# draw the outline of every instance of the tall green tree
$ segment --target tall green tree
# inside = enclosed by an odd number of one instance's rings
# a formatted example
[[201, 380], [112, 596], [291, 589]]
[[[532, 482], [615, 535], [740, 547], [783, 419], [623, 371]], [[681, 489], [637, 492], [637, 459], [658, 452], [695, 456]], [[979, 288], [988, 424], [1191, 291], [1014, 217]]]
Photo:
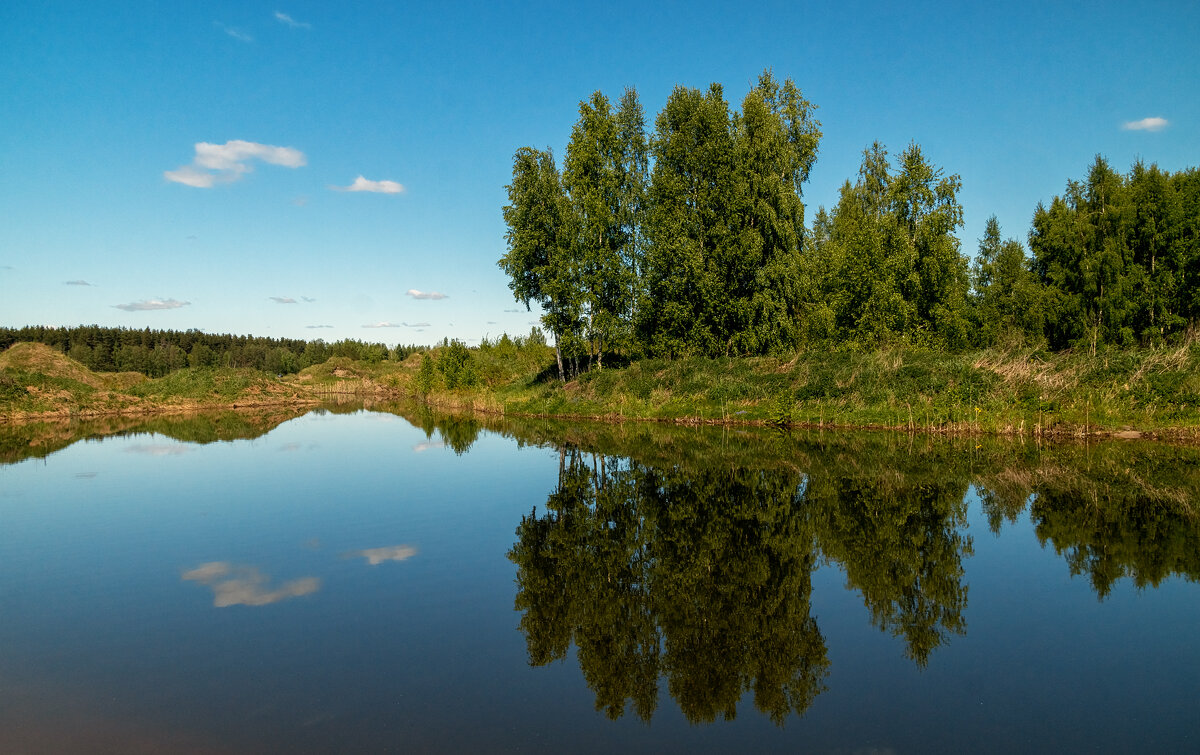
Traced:
[[971, 271], [974, 311], [973, 343], [986, 347], [1008, 338], [1037, 341], [1041, 339], [1044, 327], [1043, 291], [1032, 271], [1031, 264], [1022, 244], [1014, 239], [1002, 240], [999, 222], [993, 214], [987, 221], [984, 235], [979, 241], [979, 251]]
[[581, 344], [583, 304], [580, 297], [579, 270], [575, 262], [573, 218], [552, 153], [523, 146], [514, 155], [513, 178], [507, 189], [509, 204], [502, 209], [506, 225], [507, 252], [499, 261], [499, 265], [510, 276], [509, 286], [517, 300], [529, 307], [531, 302], [537, 302], [543, 309], [542, 323], [555, 336], [555, 351], [561, 380], [566, 380], [563, 358], [564, 348], [569, 352]]
[[1194, 287], [1197, 282], [1197, 205], [1194, 169], [1174, 176], [1138, 162], [1127, 176], [1116, 173], [1103, 157], [1097, 156], [1084, 181], [1069, 181], [1063, 195], [1054, 197], [1048, 208], [1040, 203], [1034, 215], [1030, 241], [1035, 271], [1048, 290], [1047, 336], [1054, 348], [1083, 347], [1094, 353], [1102, 345], [1128, 346], [1138, 342], [1150, 344], [1162, 342], [1183, 331], [1200, 316]]
[[720, 86], [714, 83], [706, 93], [678, 86], [658, 117], [651, 147], [655, 160], [650, 184], [644, 305], [639, 312], [639, 334], [648, 352], [666, 355], [695, 354], [709, 355], [759, 354], [788, 348], [798, 342], [802, 284], [800, 277], [804, 214], [800, 190], [815, 160], [820, 134], [813, 107], [789, 79], [781, 85], [766, 71], [747, 95], [740, 112], [731, 113]]
[[954, 233], [962, 223], [962, 210], [956, 198], [962, 181], [930, 163], [915, 142], [898, 156], [898, 164], [894, 170], [884, 147], [877, 142], [865, 151], [857, 182], [843, 184], [839, 202], [811, 253], [833, 265], [823, 267], [816, 289], [827, 294], [836, 338], [874, 343], [896, 340], [958, 348], [966, 345], [969, 327], [967, 317], [968, 265]]
[[669, 356], [721, 353], [724, 344], [715, 315], [721, 291], [717, 251], [730, 245], [732, 219], [728, 212], [734, 194], [734, 146], [728, 106], [720, 86], [714, 83], [707, 92], [676, 86], [656, 120], [656, 128], [651, 147], [655, 163], [650, 183], [644, 301], [639, 308], [639, 334], [643, 345], [650, 354]]
[[643, 204], [646, 152], [643, 118], [635, 90], [628, 90], [615, 112], [606, 96], [597, 90], [589, 100], [581, 103], [564, 164], [563, 183], [574, 218], [573, 255], [577, 266], [587, 335], [589, 360], [594, 356], [601, 367], [604, 350], [628, 345], [639, 255], [637, 230]]

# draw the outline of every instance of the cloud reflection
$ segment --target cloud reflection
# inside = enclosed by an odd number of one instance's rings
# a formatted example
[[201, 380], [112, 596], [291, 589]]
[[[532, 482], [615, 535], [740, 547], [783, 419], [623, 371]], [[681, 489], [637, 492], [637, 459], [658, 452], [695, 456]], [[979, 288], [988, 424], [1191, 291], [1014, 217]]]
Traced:
[[286, 582], [274, 589], [269, 588], [270, 577], [253, 566], [237, 565], [226, 562], [208, 562], [184, 573], [181, 579], [193, 581], [208, 586], [214, 591], [214, 607], [225, 607], [235, 605], [260, 606], [316, 592], [322, 583], [319, 578], [307, 577]]
[[432, 440], [415, 444], [412, 448], [413, 451], [419, 453], [429, 450], [446, 447], [445, 441], [432, 441]]
[[182, 444], [138, 444], [127, 447], [126, 452], [144, 454], [154, 456], [181, 455], [188, 452], [188, 447]]
[[346, 557], [362, 557], [366, 559], [368, 564], [373, 566], [390, 561], [403, 561], [417, 554], [417, 548], [407, 545], [394, 546], [366, 549], [349, 553]]

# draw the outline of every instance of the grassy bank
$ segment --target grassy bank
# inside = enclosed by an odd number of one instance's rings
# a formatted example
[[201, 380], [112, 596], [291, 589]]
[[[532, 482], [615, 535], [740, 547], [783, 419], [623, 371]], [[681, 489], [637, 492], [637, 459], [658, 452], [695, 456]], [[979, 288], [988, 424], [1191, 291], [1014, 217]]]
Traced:
[[1052, 353], [1030, 348], [993, 349], [955, 354], [900, 348], [864, 352], [847, 349], [803, 353], [790, 358], [645, 360], [583, 374], [565, 384], [557, 379], [552, 350], [538, 343], [493, 343], [471, 350], [451, 382], [446, 371], [447, 349], [412, 355], [402, 362], [332, 359], [281, 379], [250, 370], [185, 369], [153, 381], [132, 373], [95, 373], [46, 347], [20, 343], [0, 356], [0, 417], [9, 419], [58, 414], [98, 414], [170, 408], [295, 404], [341, 395], [381, 398], [419, 395], [434, 405], [505, 414], [612, 420], [631, 419], [685, 423], [772, 424], [799, 427], [866, 427], [937, 433], [962, 432], [1021, 435], [1148, 434], [1179, 440], [1200, 440], [1200, 342], [1193, 339], [1168, 349], [1112, 352], [1104, 354]]
[[199, 409], [230, 408], [314, 403], [314, 397], [257, 370], [224, 368], [185, 368], [158, 379], [150, 379], [138, 373], [97, 373], [48, 346], [19, 342], [0, 354], [0, 420], [16, 421], [41, 418], [147, 414], [191, 411]]
[[[756, 423], [811, 427], [875, 427], [927, 432], [970, 432], [1023, 435], [1156, 434], [1181, 439], [1200, 437], [1200, 344], [1193, 340], [1172, 349], [1116, 352], [1107, 354], [1050, 353], [1030, 348], [995, 349], [956, 354], [901, 348], [869, 352], [849, 350], [804, 353], [791, 358], [643, 360], [621, 368], [590, 371], [565, 384], [555, 379], [552, 359], [520, 365], [499, 360], [486, 351], [472, 352], [482, 378], [474, 386], [449, 390], [435, 386], [426, 396], [434, 404], [526, 415], [675, 421], [685, 423]], [[419, 357], [413, 357], [389, 374], [389, 385], [399, 392], [414, 394]]]

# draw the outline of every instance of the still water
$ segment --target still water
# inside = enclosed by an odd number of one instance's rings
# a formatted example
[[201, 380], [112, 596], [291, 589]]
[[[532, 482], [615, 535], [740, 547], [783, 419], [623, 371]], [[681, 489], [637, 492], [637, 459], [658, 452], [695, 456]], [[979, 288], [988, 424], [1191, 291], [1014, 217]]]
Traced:
[[0, 752], [340, 752], [433, 751], [1194, 752], [1200, 749], [1200, 450], [1128, 443], [1065, 447], [868, 435], [785, 435], [777, 432], [564, 424], [439, 417], [409, 406], [329, 412], [0, 428]]

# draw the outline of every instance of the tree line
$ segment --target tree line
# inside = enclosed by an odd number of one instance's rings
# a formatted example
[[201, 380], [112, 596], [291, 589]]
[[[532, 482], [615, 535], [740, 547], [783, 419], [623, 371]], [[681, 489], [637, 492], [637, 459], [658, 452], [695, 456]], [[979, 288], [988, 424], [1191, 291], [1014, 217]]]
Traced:
[[821, 132], [815, 109], [790, 79], [780, 84], [768, 70], [733, 111], [716, 83], [706, 91], [676, 86], [650, 133], [635, 89], [628, 89], [615, 105], [599, 90], [582, 103], [560, 168], [551, 149], [518, 148], [504, 208], [507, 252], [499, 261], [517, 301], [543, 308], [542, 322], [556, 340], [560, 376], [602, 364], [605, 356], [742, 356], [784, 352], [806, 346], [907, 344], [952, 350], [993, 345], [1013, 338], [1063, 348], [1159, 344], [1179, 337], [1200, 315], [1200, 175], [1195, 168], [1173, 174], [1138, 162], [1127, 176], [1116, 173], [1098, 156], [1085, 182], [1068, 181], [1066, 194], [1035, 210], [1028, 251], [1019, 240], [1003, 239], [996, 217], [990, 218], [973, 261], [961, 248], [961, 178], [932, 163], [915, 142], [894, 157], [878, 142], [866, 149], [856, 179], [846, 181], [832, 210], [821, 208], [807, 225], [802, 189], [816, 160]]
[[409, 345], [398, 345], [390, 349], [383, 343], [368, 343], [349, 339], [328, 343], [319, 339], [311, 341], [291, 339], [204, 333], [197, 330], [184, 331], [116, 328], [92, 325], [60, 328], [40, 326], [28, 326], [20, 328], [0, 327], [0, 352], [17, 342], [37, 342], [53, 347], [95, 371], [136, 371], [156, 378], [185, 367], [223, 367], [250, 368], [276, 374], [291, 374], [311, 365], [323, 363], [333, 356], [376, 362], [387, 360], [403, 361], [409, 354], [428, 348]]

